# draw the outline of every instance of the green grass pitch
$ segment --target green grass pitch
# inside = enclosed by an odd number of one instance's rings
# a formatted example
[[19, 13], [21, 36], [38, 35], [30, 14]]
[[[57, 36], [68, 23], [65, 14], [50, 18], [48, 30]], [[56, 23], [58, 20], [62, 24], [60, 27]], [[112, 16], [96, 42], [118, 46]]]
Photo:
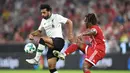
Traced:
[[[0, 70], [0, 73], [49, 73], [49, 71], [47, 70]], [[91, 70], [91, 73], [130, 73], [130, 71], [126, 70]], [[83, 73], [82, 70], [58, 70], [59, 73]]]

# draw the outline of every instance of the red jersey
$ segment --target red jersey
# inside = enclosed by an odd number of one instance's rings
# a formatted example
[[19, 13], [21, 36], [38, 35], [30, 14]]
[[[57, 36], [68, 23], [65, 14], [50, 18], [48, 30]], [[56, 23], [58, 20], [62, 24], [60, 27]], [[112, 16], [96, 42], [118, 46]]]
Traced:
[[103, 33], [101, 29], [98, 25], [94, 25], [89, 29], [96, 30], [96, 35], [94, 36], [90, 36], [92, 47], [95, 49], [105, 51], [105, 41]]

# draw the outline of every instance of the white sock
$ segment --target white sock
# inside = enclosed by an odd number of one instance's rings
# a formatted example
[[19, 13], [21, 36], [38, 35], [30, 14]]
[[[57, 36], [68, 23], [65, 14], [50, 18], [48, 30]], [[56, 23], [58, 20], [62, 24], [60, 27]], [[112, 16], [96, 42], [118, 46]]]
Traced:
[[58, 73], [58, 71], [53, 72], [56, 73]]
[[64, 56], [66, 56], [66, 53], [63, 53]]
[[[35, 58], [34, 59], [38, 61], [39, 61], [43, 51], [45, 48], [45, 46], [41, 44], [38, 44], [38, 46]], [[41, 51], [38, 51], [39, 50]]]

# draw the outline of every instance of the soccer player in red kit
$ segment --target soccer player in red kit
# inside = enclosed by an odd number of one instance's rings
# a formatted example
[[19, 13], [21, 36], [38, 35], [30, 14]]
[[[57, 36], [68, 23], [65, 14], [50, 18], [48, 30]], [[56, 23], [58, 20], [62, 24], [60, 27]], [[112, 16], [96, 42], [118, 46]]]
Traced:
[[[57, 51], [53, 51], [53, 54], [59, 58], [64, 60], [66, 58], [64, 57], [70, 54], [78, 49], [80, 49], [85, 55], [85, 57], [83, 65], [83, 69], [84, 73], [90, 73], [90, 70], [89, 69], [93, 66], [95, 66], [97, 62], [103, 58], [104, 58], [105, 54], [105, 42], [102, 30], [100, 28], [97, 23], [97, 19], [94, 13], [90, 13], [85, 16], [85, 21], [84, 19], [86, 26], [86, 31], [77, 36], [74, 40], [77, 40], [69, 46], [64, 53], [61, 53]], [[86, 44], [82, 38], [85, 36], [89, 36], [90, 42], [90, 44]]]

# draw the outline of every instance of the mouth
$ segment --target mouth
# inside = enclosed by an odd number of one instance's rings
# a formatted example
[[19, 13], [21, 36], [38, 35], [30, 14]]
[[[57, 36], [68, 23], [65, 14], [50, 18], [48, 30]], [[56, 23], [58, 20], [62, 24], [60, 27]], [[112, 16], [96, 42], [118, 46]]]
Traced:
[[47, 19], [47, 17], [43, 16], [41, 16], [45, 19]]

